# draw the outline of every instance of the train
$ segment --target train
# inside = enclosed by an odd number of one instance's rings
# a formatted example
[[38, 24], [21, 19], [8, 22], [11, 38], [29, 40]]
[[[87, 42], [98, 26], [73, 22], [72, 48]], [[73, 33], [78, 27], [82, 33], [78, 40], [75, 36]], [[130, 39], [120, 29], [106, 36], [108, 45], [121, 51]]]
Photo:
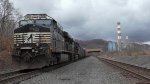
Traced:
[[12, 56], [13, 61], [17, 64], [22, 66], [25, 65], [30, 69], [37, 68], [41, 68], [47, 66], [53, 65], [64, 62], [68, 61], [72, 61], [80, 59], [84, 57], [85, 57], [85, 51], [80, 45], [80, 44], [71, 37], [68, 32], [64, 31], [62, 26], [54, 19], [46, 14], [28, 14], [24, 16], [24, 19], [19, 21], [19, 23], [18, 28], [15, 28], [14, 31], [14, 44]]

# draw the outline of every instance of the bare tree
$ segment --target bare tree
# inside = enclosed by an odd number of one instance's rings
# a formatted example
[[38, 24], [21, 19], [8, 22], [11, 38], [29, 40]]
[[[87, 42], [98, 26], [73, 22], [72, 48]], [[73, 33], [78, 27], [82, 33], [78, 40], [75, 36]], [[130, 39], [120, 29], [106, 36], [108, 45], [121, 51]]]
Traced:
[[0, 0], [0, 50], [4, 49], [6, 45], [4, 45], [4, 43], [7, 44], [6, 41], [8, 39], [12, 39], [13, 33], [14, 28], [15, 28], [18, 21], [21, 16], [21, 14], [13, 7], [12, 3], [9, 2], [9, 0]]

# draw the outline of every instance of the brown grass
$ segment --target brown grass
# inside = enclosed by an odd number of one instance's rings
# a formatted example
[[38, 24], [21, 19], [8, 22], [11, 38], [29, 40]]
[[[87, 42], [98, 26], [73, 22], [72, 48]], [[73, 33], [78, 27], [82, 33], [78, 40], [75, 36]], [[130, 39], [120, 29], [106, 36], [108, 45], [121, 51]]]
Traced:
[[9, 38], [1, 38], [1, 45], [2, 43], [1, 47], [2, 51], [0, 53], [0, 60], [4, 61], [5, 63], [10, 64], [11, 62], [11, 54], [13, 47], [13, 40]]

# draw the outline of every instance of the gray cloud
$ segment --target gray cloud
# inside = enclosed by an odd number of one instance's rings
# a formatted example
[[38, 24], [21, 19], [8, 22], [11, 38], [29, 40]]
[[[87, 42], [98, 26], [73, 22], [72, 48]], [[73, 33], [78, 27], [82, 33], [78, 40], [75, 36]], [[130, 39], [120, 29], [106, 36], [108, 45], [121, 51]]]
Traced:
[[31, 0], [10, 0], [14, 3], [15, 7], [20, 9], [20, 10], [24, 15], [28, 13], [46, 13], [58, 21], [64, 28], [64, 30], [68, 31], [74, 38], [78, 39], [82, 39], [87, 40], [85, 39], [102, 38], [108, 40], [116, 40], [117, 36], [116, 31], [116, 22], [119, 21], [121, 22], [123, 37], [125, 37], [125, 35], [129, 35], [130, 40], [135, 41], [150, 41], [149, 34], [150, 36], [149, 26], [150, 18], [149, 20], [150, 14], [149, 6], [150, 2], [150, 1], [146, 0], [103, 0], [105, 1], [97, 0]]

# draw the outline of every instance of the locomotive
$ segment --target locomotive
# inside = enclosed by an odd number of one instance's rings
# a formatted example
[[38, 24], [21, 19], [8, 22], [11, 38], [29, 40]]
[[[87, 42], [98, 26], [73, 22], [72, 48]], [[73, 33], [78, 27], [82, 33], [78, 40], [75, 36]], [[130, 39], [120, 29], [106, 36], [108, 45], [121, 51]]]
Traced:
[[85, 55], [85, 51], [66, 31], [63, 31], [63, 27], [55, 20], [51, 17], [46, 14], [28, 14], [24, 16], [24, 20], [20, 20], [19, 23], [19, 27], [14, 30], [14, 46], [13, 51], [12, 58], [15, 62], [16, 63], [20, 65], [25, 65], [29, 68], [41, 68], [47, 66], [56, 64], [61, 63], [67, 61], [71, 61], [79, 59], [84, 57]]

